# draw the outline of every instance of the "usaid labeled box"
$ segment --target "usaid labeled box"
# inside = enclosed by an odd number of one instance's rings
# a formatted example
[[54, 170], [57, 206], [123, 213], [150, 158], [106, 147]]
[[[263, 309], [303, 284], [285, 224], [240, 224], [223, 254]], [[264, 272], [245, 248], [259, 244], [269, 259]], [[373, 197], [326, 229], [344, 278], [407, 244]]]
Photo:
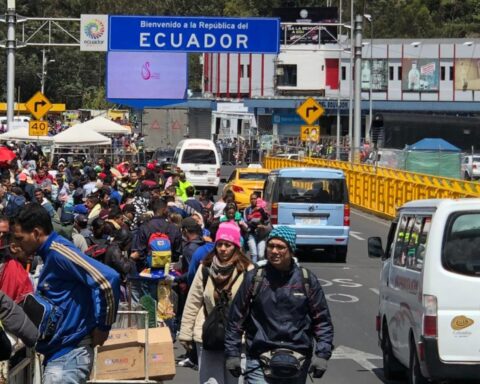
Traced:
[[[135, 333], [135, 341], [132, 345], [132, 334], [125, 329], [110, 331], [115, 332], [112, 338], [107, 341], [104, 346], [98, 348], [96, 364], [96, 372], [91, 379], [104, 380], [117, 380], [140, 379], [145, 378], [145, 358], [144, 354], [145, 338], [145, 330], [127, 330]], [[168, 327], [162, 327], [149, 329], [148, 339], [149, 343], [148, 360], [149, 378], [155, 380], [169, 380], [173, 379], [176, 373], [172, 338]], [[115, 336], [117, 332], [124, 336], [118, 338]], [[122, 339], [124, 340], [123, 345], [118, 341]]]

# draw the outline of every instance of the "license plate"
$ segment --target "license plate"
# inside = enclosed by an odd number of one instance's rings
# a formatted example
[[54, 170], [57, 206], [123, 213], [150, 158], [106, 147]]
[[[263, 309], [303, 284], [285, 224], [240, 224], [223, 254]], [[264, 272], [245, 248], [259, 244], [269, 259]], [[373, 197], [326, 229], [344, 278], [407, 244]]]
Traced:
[[197, 175], [202, 175], [207, 173], [207, 171], [191, 171], [192, 174]]
[[211, 183], [215, 182], [215, 178], [211, 177], [210, 177], [206, 179], [209, 181], [207, 182]]
[[319, 226], [328, 224], [327, 223], [327, 220], [319, 217], [303, 217], [305, 218], [300, 218], [299, 221], [301, 224], [308, 225], [319, 225]]

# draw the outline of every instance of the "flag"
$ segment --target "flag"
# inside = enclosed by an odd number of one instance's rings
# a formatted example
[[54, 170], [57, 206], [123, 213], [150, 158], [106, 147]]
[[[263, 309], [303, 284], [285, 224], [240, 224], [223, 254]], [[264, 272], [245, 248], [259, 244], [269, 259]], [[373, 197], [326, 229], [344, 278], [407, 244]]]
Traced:
[[420, 71], [422, 75], [433, 75], [435, 71], [436, 67], [436, 66], [435, 62], [432, 62], [420, 67]]

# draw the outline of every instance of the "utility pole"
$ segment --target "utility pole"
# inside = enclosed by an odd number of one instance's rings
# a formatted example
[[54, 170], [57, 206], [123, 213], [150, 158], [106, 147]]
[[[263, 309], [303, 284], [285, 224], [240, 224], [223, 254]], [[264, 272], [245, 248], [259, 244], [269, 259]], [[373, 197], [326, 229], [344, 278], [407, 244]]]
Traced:
[[354, 162], [359, 162], [359, 154], [361, 138], [361, 79], [362, 45], [362, 33], [363, 15], [356, 15], [355, 22], [355, 95], [354, 124], [354, 143], [353, 147], [354, 158]]
[[370, 24], [370, 63], [369, 68], [370, 68], [369, 91], [369, 123], [367, 127], [366, 125], [366, 129], [365, 136], [366, 140], [371, 141], [371, 133], [373, 118], [373, 101], [372, 97], [373, 91], [373, 19], [371, 14], [365, 14], [364, 16]]
[[7, 9], [6, 13], [7, 27], [7, 40], [6, 44], [7, 54], [7, 131], [11, 129], [14, 117], [14, 100], [15, 78], [15, 60], [16, 40], [15, 36], [16, 18], [16, 9], [15, 0], [7, 0]]
[[[342, 50], [339, 50], [338, 74], [338, 87], [337, 110], [337, 120], [336, 143], [336, 160], [340, 160], [340, 140], [341, 132], [340, 134], [341, 126], [340, 121], [341, 115], [340, 111], [341, 97], [341, 68]], [[337, 36], [337, 41], [341, 40], [342, 26], [342, 0], [338, 0], [340, 1], [339, 8], [339, 21], [340, 25], [338, 29]]]

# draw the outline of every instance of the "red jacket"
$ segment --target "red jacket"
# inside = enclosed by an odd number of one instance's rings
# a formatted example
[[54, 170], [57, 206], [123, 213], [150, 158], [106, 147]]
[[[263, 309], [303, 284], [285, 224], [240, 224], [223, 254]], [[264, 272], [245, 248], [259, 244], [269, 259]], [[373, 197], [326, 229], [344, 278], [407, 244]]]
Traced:
[[18, 261], [14, 259], [7, 259], [0, 268], [0, 290], [4, 292], [8, 296], [18, 304], [23, 301], [24, 297], [28, 294], [33, 293], [33, 286], [28, 273]]

